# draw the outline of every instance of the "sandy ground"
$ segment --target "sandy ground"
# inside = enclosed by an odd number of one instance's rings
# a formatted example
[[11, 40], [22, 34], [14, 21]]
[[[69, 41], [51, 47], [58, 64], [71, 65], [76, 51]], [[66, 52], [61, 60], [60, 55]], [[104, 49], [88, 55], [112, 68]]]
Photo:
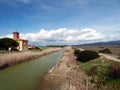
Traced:
[[114, 56], [113, 56], [106, 54], [100, 53], [100, 55], [107, 59], [115, 61], [120, 62], [120, 59], [119, 59]]
[[35, 89], [38, 90], [93, 90], [89, 88], [86, 87], [88, 87], [87, 82], [88, 81], [83, 78], [85, 77], [84, 74], [80, 71], [78, 71], [77, 67], [76, 63], [77, 64], [76, 60], [75, 60], [76, 58], [73, 53], [73, 49], [71, 47], [67, 47], [65, 52], [64, 52], [63, 56], [59, 61], [56, 67], [52, 68], [51, 71], [42, 78], [38, 84], [37, 88]]

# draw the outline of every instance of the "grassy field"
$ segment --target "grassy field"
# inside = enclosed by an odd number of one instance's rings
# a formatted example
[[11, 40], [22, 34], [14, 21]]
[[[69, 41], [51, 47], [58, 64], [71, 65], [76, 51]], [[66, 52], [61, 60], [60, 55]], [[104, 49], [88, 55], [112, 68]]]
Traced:
[[[102, 57], [100, 57], [100, 58], [86, 62], [79, 62], [78, 64], [78, 68], [84, 72], [89, 83], [89, 85], [92, 85], [95, 89], [96, 90], [120, 90], [120, 80], [120, 76], [118, 76], [119, 78], [111, 78], [108, 73], [110, 69], [109, 65], [110, 66], [113, 62], [114, 63], [114, 67], [116, 66], [115, 63], [117, 62], [105, 59]], [[119, 71], [120, 69], [120, 62], [119, 64]], [[118, 65], [118, 62], [117, 63]]]
[[93, 50], [99, 52], [97, 51], [107, 48], [111, 50], [109, 51], [113, 52], [111, 53], [116, 55], [120, 54], [120, 46], [78, 46], [81, 48], [88, 50]]
[[120, 58], [120, 46], [79, 46], [79, 48], [82, 48], [88, 50], [92, 50], [98, 52], [99, 51], [107, 48], [112, 52], [111, 55], [113, 55], [118, 58]]

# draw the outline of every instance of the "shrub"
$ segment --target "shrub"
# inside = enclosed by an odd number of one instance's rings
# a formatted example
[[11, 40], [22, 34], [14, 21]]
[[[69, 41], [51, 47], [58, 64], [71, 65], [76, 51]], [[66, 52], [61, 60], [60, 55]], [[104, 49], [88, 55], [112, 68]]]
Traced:
[[41, 48], [37, 47], [35, 47], [35, 49], [42, 50]]
[[80, 53], [80, 50], [79, 49], [75, 49], [74, 52], [74, 53], [77, 57]]
[[77, 55], [77, 60], [82, 61], [80, 62], [84, 62], [95, 59], [99, 57], [98, 53], [96, 51], [86, 50], [81, 52], [80, 52], [78, 56]]
[[34, 47], [36, 48], [29, 48], [29, 50], [36, 51], [42, 51], [42, 49], [38, 47]]
[[118, 54], [118, 59], [120, 59], [120, 54]]
[[112, 62], [108, 68], [108, 70], [107, 75], [113, 79], [120, 79], [120, 63], [118, 62], [113, 62], [113, 64]]
[[99, 53], [106, 53], [111, 54], [112, 53], [107, 47], [106, 49], [100, 50], [99, 49]]
[[88, 76], [92, 76], [98, 72], [98, 70], [97, 66], [91, 66], [86, 72], [86, 73]]
[[7, 63], [5, 64], [1, 66], [0, 65], [0, 70], [5, 68], [9, 66]]

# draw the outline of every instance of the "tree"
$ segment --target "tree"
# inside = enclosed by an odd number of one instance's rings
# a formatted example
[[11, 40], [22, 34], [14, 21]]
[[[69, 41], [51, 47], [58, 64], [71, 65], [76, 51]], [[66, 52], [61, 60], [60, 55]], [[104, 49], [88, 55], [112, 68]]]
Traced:
[[107, 49], [100, 50], [99, 53], [106, 53], [110, 54], [113, 53], [109, 50], [111, 49], [105, 48]]
[[0, 39], [0, 49], [4, 50], [8, 50], [9, 48], [14, 49], [16, 48], [14, 47], [16, 47], [20, 44], [18, 42], [12, 39], [8, 38], [4, 38]]
[[81, 51], [79, 49], [75, 49], [74, 52], [74, 53], [77, 57], [79, 55]]

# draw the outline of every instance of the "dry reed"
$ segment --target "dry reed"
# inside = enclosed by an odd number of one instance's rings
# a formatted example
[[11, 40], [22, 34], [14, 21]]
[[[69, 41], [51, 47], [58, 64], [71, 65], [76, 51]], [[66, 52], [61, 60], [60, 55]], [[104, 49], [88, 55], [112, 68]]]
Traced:
[[53, 52], [60, 50], [60, 48], [50, 48], [48, 49], [43, 51], [37, 52], [26, 51], [22, 52], [8, 53], [4, 54], [0, 54], [0, 69], [6, 68], [6, 67], [10, 66], [23, 62], [30, 60], [35, 58], [40, 57]]

